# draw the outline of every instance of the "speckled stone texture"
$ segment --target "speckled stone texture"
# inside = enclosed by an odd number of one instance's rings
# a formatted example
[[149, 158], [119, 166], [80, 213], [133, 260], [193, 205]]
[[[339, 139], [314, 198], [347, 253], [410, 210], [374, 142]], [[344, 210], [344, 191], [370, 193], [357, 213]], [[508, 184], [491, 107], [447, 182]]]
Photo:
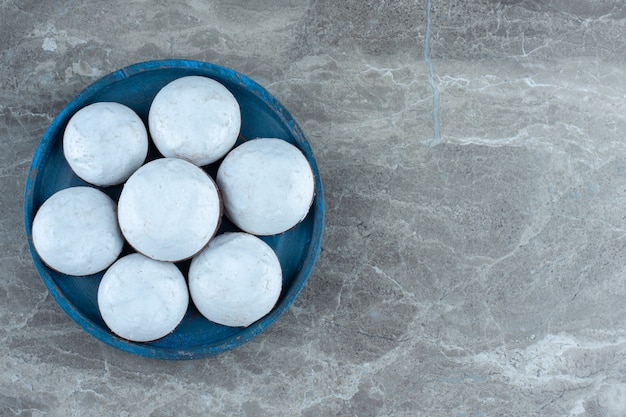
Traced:
[[[1, 1], [0, 5], [0, 182], [0, 248], [0, 416], [395, 416], [626, 416], [626, 5], [623, 0], [403, 0], [121, 1]], [[23, 192], [31, 158], [46, 127], [70, 99], [100, 76], [135, 62], [174, 57], [196, 59], [230, 67], [253, 78], [278, 97], [300, 122], [313, 148], [325, 184], [327, 217], [324, 246], [313, 276], [295, 304], [276, 324], [246, 345], [211, 358], [179, 362], [149, 360], [116, 350], [91, 337], [61, 311], [39, 278], [28, 252], [22, 218]]]

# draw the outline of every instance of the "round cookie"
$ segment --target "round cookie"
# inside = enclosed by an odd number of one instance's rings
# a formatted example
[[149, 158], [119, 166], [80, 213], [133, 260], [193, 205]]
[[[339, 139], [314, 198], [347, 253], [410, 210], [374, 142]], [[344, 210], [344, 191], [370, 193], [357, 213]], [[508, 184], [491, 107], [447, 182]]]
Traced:
[[227, 88], [215, 80], [201, 76], [187, 76], [172, 81], [159, 91], [151, 104], [148, 121], [150, 133], [157, 148], [165, 157], [174, 157], [187, 160], [199, 166], [207, 165], [220, 159], [235, 145], [241, 126], [241, 114], [238, 102]]
[[287, 231], [305, 218], [313, 200], [314, 192], [314, 177], [311, 167], [303, 153], [295, 146], [281, 139], [267, 138], [260, 138], [243, 143], [227, 154], [218, 170], [216, 181], [223, 197], [225, 213], [234, 224], [246, 232], [257, 235], [272, 235]]
[[72, 187], [57, 192], [47, 199], [38, 210], [33, 221], [32, 232], [33, 244], [41, 259], [51, 268], [65, 274], [79, 276], [95, 274], [107, 268], [118, 258], [125, 242], [118, 226], [115, 202], [103, 192], [91, 187]]
[[270, 312], [280, 295], [282, 287], [282, 274], [280, 262], [272, 248], [256, 236], [240, 232], [217, 235], [205, 249], [193, 258], [189, 270], [189, 290], [193, 301], [200, 313], [208, 319], [219, 324], [236, 327], [247, 327]]
[[182, 320], [187, 310], [189, 299], [189, 294], [184, 276], [174, 264], [151, 259], [143, 255], [135, 253], [124, 257], [115, 262], [105, 273], [98, 288], [97, 301], [103, 320], [114, 333], [123, 338], [134, 341], [143, 342], [159, 339], [171, 333]]
[[110, 186], [122, 183], [137, 169], [144, 163], [148, 150], [148, 136], [146, 128], [139, 116], [131, 109], [119, 103], [111, 102], [99, 102], [87, 106], [81, 109], [73, 115], [65, 129], [63, 137], [63, 153], [74, 173], [87, 182], [99, 186]]
[[128, 243], [138, 251], [149, 257], [157, 260], [174, 262], [189, 258], [201, 250], [215, 233], [221, 221], [222, 204], [218, 190], [212, 179], [200, 168], [185, 160], [173, 158], [161, 158], [145, 164], [128, 179], [123, 188], [118, 203], [118, 217], [121, 230]]

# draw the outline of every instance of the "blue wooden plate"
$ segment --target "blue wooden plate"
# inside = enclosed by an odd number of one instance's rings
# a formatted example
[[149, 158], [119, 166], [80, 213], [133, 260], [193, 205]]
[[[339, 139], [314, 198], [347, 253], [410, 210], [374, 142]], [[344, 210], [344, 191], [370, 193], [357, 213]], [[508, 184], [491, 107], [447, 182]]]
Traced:
[[[44, 135], [34, 155], [25, 190], [25, 226], [31, 254], [36, 268], [51, 294], [64, 311], [90, 334], [109, 345], [130, 353], [148, 357], [173, 360], [202, 358], [231, 349], [249, 341], [277, 320], [292, 304], [308, 280], [321, 249], [324, 220], [324, 199], [320, 175], [310, 147], [303, 132], [291, 115], [279, 101], [253, 80], [234, 70], [208, 63], [186, 60], [160, 60], [135, 64], [111, 73], [89, 86], [68, 104], [54, 120]], [[159, 90], [174, 79], [190, 75], [207, 76], [220, 82], [230, 90], [239, 102], [242, 115], [242, 126], [239, 141], [249, 140], [259, 137], [277, 137], [294, 144], [306, 155], [315, 175], [315, 198], [307, 218], [294, 228], [282, 234], [261, 238], [277, 252], [283, 271], [283, 291], [275, 307], [268, 315], [246, 328], [227, 327], [208, 321], [191, 304], [183, 320], [173, 333], [159, 340], [145, 343], [133, 342], [120, 338], [111, 332], [102, 319], [97, 306], [97, 289], [103, 273], [82, 277], [64, 275], [47, 267], [35, 251], [32, 240], [32, 221], [41, 204], [55, 192], [65, 188], [87, 184], [74, 174], [63, 156], [62, 141], [64, 129], [72, 115], [85, 106], [100, 101], [119, 102], [133, 109], [146, 124], [150, 105]], [[101, 188], [116, 201], [119, 196], [121, 186]], [[220, 232], [237, 230], [224, 216]], [[152, 145], [147, 160], [162, 157]], [[220, 161], [205, 168], [213, 176]], [[189, 262], [177, 264], [185, 274], [189, 266]], [[122, 255], [131, 251], [128, 246]]]

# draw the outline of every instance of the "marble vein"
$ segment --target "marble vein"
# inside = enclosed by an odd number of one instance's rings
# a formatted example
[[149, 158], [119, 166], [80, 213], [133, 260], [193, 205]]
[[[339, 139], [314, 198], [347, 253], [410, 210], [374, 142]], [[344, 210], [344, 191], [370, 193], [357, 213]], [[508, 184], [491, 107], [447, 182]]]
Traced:
[[439, 109], [440, 105], [439, 88], [435, 80], [435, 70], [433, 61], [430, 55], [431, 22], [431, 1], [427, 0], [426, 5], [426, 23], [424, 39], [423, 57], [429, 68], [429, 82], [431, 86], [433, 95], [433, 108], [432, 112], [433, 122], [433, 136], [428, 146], [435, 146], [441, 143], [441, 131], [439, 117]]

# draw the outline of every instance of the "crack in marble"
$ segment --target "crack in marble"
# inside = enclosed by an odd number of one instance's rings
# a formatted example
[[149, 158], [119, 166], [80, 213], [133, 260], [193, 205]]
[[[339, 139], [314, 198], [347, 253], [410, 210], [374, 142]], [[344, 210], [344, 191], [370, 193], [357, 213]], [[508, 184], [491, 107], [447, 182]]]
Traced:
[[[371, 265], [367, 265], [372, 268], [376, 274], [384, 278], [389, 281], [394, 285], [401, 291], [403, 296], [408, 298], [410, 302], [414, 303], [418, 303], [418, 299], [415, 294], [415, 293], [407, 290], [399, 283], [394, 279], [390, 275], [377, 265]], [[398, 266], [401, 270], [403, 265]]]
[[423, 83], [418, 79], [412, 79], [408, 82], [405, 83], [397, 81], [395, 78], [394, 72], [398, 72], [403, 70], [408, 67], [386, 67], [378, 68], [368, 63], [364, 65], [367, 68], [359, 73], [365, 75], [374, 72], [380, 74], [381, 78], [388, 78], [394, 85], [399, 86], [405, 88], [409, 88], [415, 85], [420, 85]]
[[433, 137], [429, 142], [429, 146], [435, 146], [441, 144], [441, 133], [439, 117], [440, 98], [438, 85], [435, 80], [435, 71], [434, 64], [431, 58], [430, 53], [431, 23], [431, 0], [427, 0], [426, 5], [426, 26], [424, 40], [423, 57], [429, 68], [429, 83], [430, 83], [433, 95], [432, 109], [433, 129]]
[[[338, 377], [336, 369], [342, 369], [341, 363], [329, 357], [323, 360], [318, 359], [318, 362], [325, 364], [322, 371], [318, 370], [310, 376], [315, 380], [309, 386], [320, 386], [317, 382], [330, 378], [337, 378], [341, 379], [341, 389], [332, 391], [326, 390], [326, 393], [317, 391], [313, 398], [303, 398], [300, 404], [302, 410], [309, 409], [317, 405], [323, 404], [330, 399], [339, 399], [345, 402], [351, 401], [359, 391], [359, 387], [367, 380], [371, 378], [385, 368], [396, 361], [396, 356], [393, 352], [398, 353], [398, 351], [410, 352], [410, 345], [415, 344], [415, 339], [407, 337], [391, 351], [372, 362], [368, 362], [349, 369], [342, 370], [342, 373]], [[376, 335], [362, 334], [367, 337], [377, 337]]]
[[2, 339], [2, 342], [5, 342], [12, 336], [11, 333], [20, 330], [27, 329], [30, 321], [39, 313], [42, 306], [43, 305], [48, 303], [50, 296], [47, 290], [42, 293], [42, 297], [38, 300], [30, 311], [18, 320], [5, 324], [5, 330], [9, 330]]
[[[626, 151], [626, 143], [617, 140], [606, 143], [599, 143], [592, 134], [580, 126], [561, 121], [550, 124], [530, 124], [519, 129], [516, 134], [508, 137], [468, 136], [447, 138], [447, 142], [466, 146], [471, 145], [490, 147], [522, 147], [539, 150], [544, 152], [562, 155], [561, 161], [568, 164], [579, 163], [591, 169], [598, 169], [613, 161]], [[579, 149], [578, 156], [573, 156], [572, 148]], [[565, 135], [557, 136], [557, 133], [568, 132], [569, 136]]]
[[526, 36], [522, 35], [521, 42], [522, 55], [514, 55], [514, 57], [528, 58], [530, 56], [543, 49], [547, 48], [552, 45], [552, 41], [548, 40], [543, 44], [536, 47], [535, 47], [529, 51], [526, 51]]
[[0, 169], [0, 177], [3, 178], [14, 177], [15, 173], [12, 171], [16, 168], [23, 167], [28, 167], [32, 164], [32, 159], [23, 159], [25, 160], [20, 160], [8, 163], [9, 164], [3, 165]]
[[579, 356], [592, 356], [595, 352], [607, 349], [623, 350], [626, 345], [626, 337], [619, 337], [615, 340], [602, 342], [594, 340], [587, 341], [567, 333], [548, 334], [542, 339], [522, 349], [517, 348], [506, 350], [497, 349], [491, 352], [483, 352], [466, 358], [477, 365], [485, 365], [507, 379], [509, 383], [521, 386], [544, 386], [555, 380], [559, 380], [576, 385], [582, 383], [588, 383], [593, 374], [585, 375], [572, 375], [564, 372], [570, 365], [570, 361]]

